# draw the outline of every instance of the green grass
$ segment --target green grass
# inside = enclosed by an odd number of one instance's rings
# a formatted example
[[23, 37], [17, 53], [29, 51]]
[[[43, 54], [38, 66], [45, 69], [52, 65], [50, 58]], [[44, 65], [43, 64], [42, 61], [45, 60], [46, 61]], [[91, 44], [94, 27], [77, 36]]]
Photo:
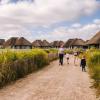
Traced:
[[89, 50], [86, 52], [85, 51], [85, 55], [87, 59], [87, 64], [89, 68], [89, 72], [91, 77], [94, 81], [92, 88], [93, 87], [97, 89], [97, 95], [100, 96], [100, 50], [92, 49], [91, 49]]
[[0, 52], [0, 87], [2, 87], [7, 84], [11, 82], [12, 81], [14, 81], [25, 76], [26, 75], [33, 72], [34, 71], [39, 69], [50, 63], [51, 61], [56, 59], [57, 57], [56, 53], [58, 52], [53, 53], [49, 52], [51, 53], [47, 53], [45, 50], [39, 49], [34, 49], [32, 50], [5, 50]]

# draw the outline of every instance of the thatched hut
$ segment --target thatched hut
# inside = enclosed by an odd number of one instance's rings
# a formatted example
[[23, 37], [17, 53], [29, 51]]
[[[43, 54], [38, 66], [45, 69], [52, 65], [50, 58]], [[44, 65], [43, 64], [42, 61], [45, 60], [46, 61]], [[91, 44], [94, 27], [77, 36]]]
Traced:
[[69, 39], [64, 45], [64, 47], [69, 48], [71, 48], [71, 43], [72, 43], [74, 39]]
[[15, 49], [32, 49], [32, 45], [28, 40], [23, 37], [19, 38], [17, 38], [17, 39], [14, 46]]
[[5, 39], [0, 39], [0, 48], [3, 48], [3, 44], [5, 43]]
[[65, 43], [65, 47], [68, 48], [72, 49], [75, 48], [85, 48], [85, 41], [84, 40], [75, 38], [76, 39], [70, 39]]
[[54, 48], [58, 48], [59, 46], [59, 41], [53, 41], [52, 46]]
[[18, 37], [11, 37], [11, 38], [6, 41], [5, 40], [4, 47], [7, 48], [14, 48], [17, 38]]
[[58, 48], [62, 45], [64, 45], [64, 42], [62, 41], [54, 41], [50, 43], [50, 46], [53, 48]]
[[43, 40], [42, 44], [43, 42], [42, 47], [46, 48], [50, 47], [50, 43], [46, 40]]
[[93, 47], [100, 48], [100, 31], [98, 32], [97, 32], [95, 36], [88, 41], [87, 44], [89, 48]]
[[36, 40], [32, 42], [32, 47], [35, 48], [41, 48], [43, 46], [43, 42], [40, 40]]
[[7, 40], [4, 44], [4, 47], [7, 48], [20, 49], [31, 49], [32, 48], [32, 44], [27, 40], [23, 37], [20, 38], [16, 37], [11, 37], [11, 38]]

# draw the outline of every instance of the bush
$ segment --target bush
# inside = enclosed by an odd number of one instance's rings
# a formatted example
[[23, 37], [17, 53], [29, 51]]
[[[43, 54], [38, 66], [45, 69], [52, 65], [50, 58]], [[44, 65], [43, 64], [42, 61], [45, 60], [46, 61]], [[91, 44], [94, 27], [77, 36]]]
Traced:
[[33, 72], [34, 71], [43, 67], [48, 64], [49, 64], [49, 62], [55, 59], [56, 57], [57, 59], [57, 55], [54, 55], [52, 58], [52, 55], [49, 59], [49, 55], [51, 55], [47, 53], [43, 50], [39, 49], [35, 49], [26, 51], [22, 50], [13, 50], [15, 51], [9, 50], [5, 50], [5, 51], [0, 53], [0, 87], [1, 87], [11, 82], [12, 81], [14, 81], [22, 77], [23, 77], [28, 74]]
[[92, 79], [94, 79], [93, 88], [94, 86], [97, 90], [97, 94], [100, 95], [100, 50], [93, 49], [89, 49], [91, 50], [88, 50], [85, 54], [87, 58], [87, 63], [89, 68], [89, 72], [91, 76]]

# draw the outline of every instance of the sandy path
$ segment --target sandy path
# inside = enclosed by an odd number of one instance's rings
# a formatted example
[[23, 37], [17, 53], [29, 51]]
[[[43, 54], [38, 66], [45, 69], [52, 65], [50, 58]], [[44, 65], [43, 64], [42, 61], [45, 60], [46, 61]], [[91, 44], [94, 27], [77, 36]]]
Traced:
[[42, 70], [32, 74], [28, 76], [26, 77], [28, 78], [21, 79], [15, 83], [0, 90], [0, 100], [98, 100], [95, 97], [95, 91], [90, 88], [89, 88], [91, 84], [90, 85], [90, 80], [88, 74], [85, 72], [81, 72], [81, 70], [78, 63], [78, 66], [74, 66], [73, 62], [73, 58], [71, 56], [71, 60], [70, 65], [67, 65], [66, 61], [65, 59], [64, 66], [60, 66], [58, 65], [58, 61], [55, 61], [52, 63], [47, 67], [43, 69]]

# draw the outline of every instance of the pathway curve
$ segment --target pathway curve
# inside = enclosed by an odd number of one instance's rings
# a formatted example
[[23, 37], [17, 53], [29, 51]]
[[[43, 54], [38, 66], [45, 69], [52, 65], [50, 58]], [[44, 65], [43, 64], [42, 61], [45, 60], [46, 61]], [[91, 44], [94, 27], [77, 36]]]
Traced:
[[81, 70], [79, 66], [79, 60], [76, 67], [73, 63], [73, 59], [71, 56], [70, 65], [67, 65], [66, 60], [65, 58], [64, 63], [64, 65], [63, 66], [59, 66], [57, 61], [52, 62], [50, 65], [43, 69], [30, 75], [29, 75], [25, 78], [19, 80], [15, 83], [4, 88], [0, 90], [0, 100], [97, 100], [95, 97], [95, 92], [93, 89], [89, 88], [91, 86], [90, 81], [91, 81], [88, 74], [85, 72], [81, 72]]

